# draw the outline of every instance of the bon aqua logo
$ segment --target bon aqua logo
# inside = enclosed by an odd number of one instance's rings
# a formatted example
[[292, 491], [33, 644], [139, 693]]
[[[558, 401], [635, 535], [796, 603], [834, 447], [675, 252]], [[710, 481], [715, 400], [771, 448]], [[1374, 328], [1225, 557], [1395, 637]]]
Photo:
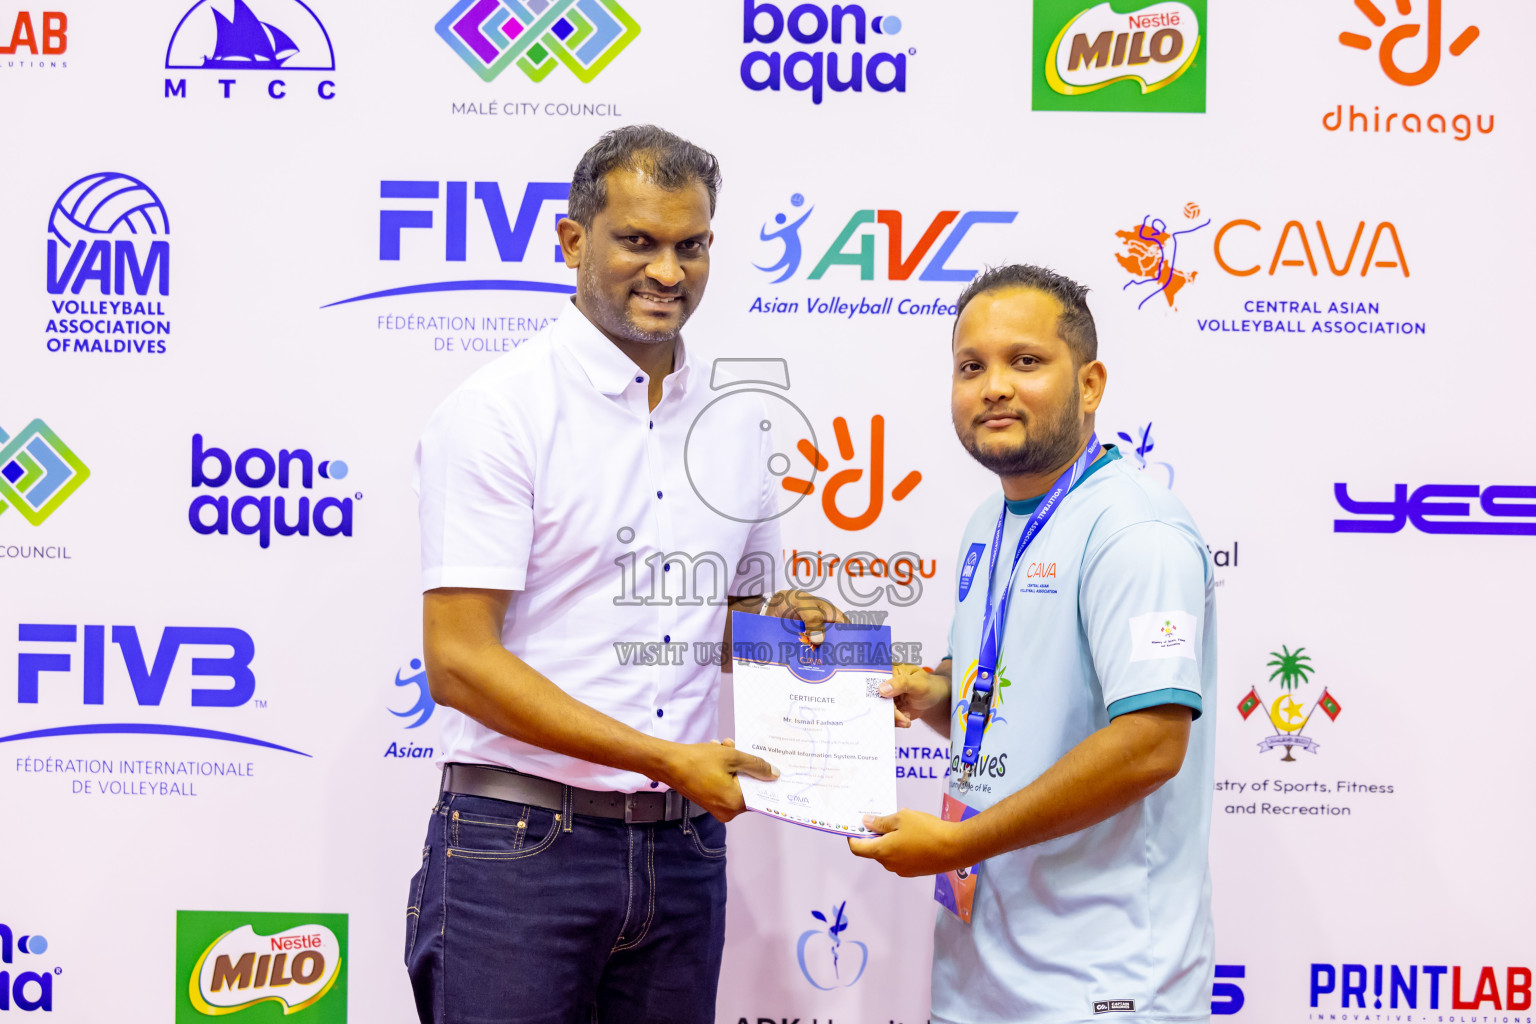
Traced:
[[1317, 753], [1319, 745], [1314, 739], [1302, 733], [1319, 709], [1331, 722], [1336, 720], [1341, 711], [1341, 705], [1325, 686], [1321, 695], [1311, 707], [1297, 697], [1298, 688], [1310, 682], [1314, 669], [1304, 647], [1298, 647], [1294, 652], [1283, 644], [1281, 652], [1271, 652], [1269, 683], [1278, 681], [1280, 692], [1267, 706], [1260, 695], [1257, 686], [1252, 687], [1236, 707], [1245, 721], [1258, 709], [1265, 708], [1274, 734], [1261, 740], [1258, 746], [1261, 753], [1283, 746], [1285, 751], [1282, 761], [1294, 763], [1293, 746], [1313, 754]]
[[1205, 48], [1206, 42], [1206, 0], [1147, 2], [1143, 0], [1108, 0], [1085, 8], [1081, 0], [1034, 0], [1034, 34], [1032, 104], [1034, 110], [1204, 113], [1206, 100]]
[[488, 83], [514, 64], [532, 81], [541, 82], [562, 64], [581, 82], [590, 83], [640, 34], [640, 25], [614, 0], [460, 0], [437, 22], [436, 31], [471, 69]]

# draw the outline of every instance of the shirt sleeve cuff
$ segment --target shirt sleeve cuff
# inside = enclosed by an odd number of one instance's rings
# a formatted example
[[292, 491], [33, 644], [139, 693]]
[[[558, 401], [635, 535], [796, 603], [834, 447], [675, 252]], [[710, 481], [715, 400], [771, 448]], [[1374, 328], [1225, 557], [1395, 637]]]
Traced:
[[443, 567], [423, 571], [422, 580], [423, 592], [446, 587], [514, 591], [524, 590], [526, 580], [526, 568], [514, 568], [510, 567], [499, 569], [460, 567]]
[[1158, 706], [1171, 704], [1189, 707], [1193, 712], [1192, 720], [1200, 718], [1203, 712], [1201, 697], [1198, 693], [1189, 690], [1174, 688], [1165, 688], [1116, 700], [1107, 706], [1108, 718], [1113, 719], [1123, 714]]

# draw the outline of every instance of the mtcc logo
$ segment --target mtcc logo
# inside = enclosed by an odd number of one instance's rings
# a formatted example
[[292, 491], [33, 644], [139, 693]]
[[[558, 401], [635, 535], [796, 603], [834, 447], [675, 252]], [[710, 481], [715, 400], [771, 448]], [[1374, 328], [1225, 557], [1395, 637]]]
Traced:
[[53, 976], [63, 973], [61, 967], [43, 968], [37, 960], [23, 960], [20, 966], [37, 966], [38, 970], [15, 970], [12, 965], [18, 955], [25, 957], [40, 957], [48, 951], [49, 943], [44, 936], [36, 934], [16, 936], [9, 925], [0, 923], [0, 1011], [11, 1010], [53, 1012]]
[[[1284, 645], [1281, 652], [1271, 652], [1271, 660], [1267, 665], [1275, 670], [1269, 676], [1270, 683], [1278, 680], [1281, 691], [1268, 707], [1268, 716], [1275, 735], [1265, 737], [1258, 745], [1261, 753], [1282, 745], [1286, 751], [1281, 761], [1294, 762], [1291, 749], [1297, 746], [1315, 755], [1320, 745], [1303, 733], [1314, 713], [1320, 709], [1333, 722], [1341, 711], [1341, 705], [1325, 687], [1313, 706], [1309, 707], [1295, 696], [1300, 685], [1309, 684], [1314, 670], [1303, 646], [1292, 652]], [[1245, 722], [1256, 709], [1266, 707], [1255, 686], [1249, 692], [1237, 706]]]
[[[1400, 85], [1417, 86], [1430, 80], [1438, 70], [1442, 54], [1442, 0], [1428, 0], [1424, 23], [1410, 22], [1397, 25], [1386, 32], [1379, 43], [1379, 63], [1389, 79]], [[1416, 70], [1404, 70], [1397, 62], [1396, 47], [1406, 40], [1412, 40], [1411, 49], [1424, 48], [1424, 61]], [[1478, 27], [1470, 24], [1455, 36], [1447, 48], [1452, 56], [1461, 56], [1481, 34]], [[1355, 6], [1376, 29], [1385, 27], [1388, 18], [1373, 0], [1356, 0]], [[1375, 44], [1370, 37], [1354, 32], [1340, 32], [1339, 42], [1347, 47], [1369, 52]], [[1413, 14], [1410, 0], [1398, 0], [1396, 12], [1405, 17]]]
[[[335, 57], [329, 34], [312, 9], [301, 0], [200, 0], [185, 13], [172, 34], [164, 63], [167, 70], [217, 71], [226, 76], [218, 79], [225, 100], [231, 97], [238, 80], [227, 76], [237, 72], [320, 72], [336, 70]], [[289, 83], [283, 78], [263, 76], [262, 83], [271, 99], [284, 99]], [[165, 97], [187, 97], [187, 79], [165, 79]], [[325, 101], [335, 97], [335, 82], [323, 79], [316, 86], [316, 94]]]
[[33, 526], [41, 524], [90, 477], [90, 470], [41, 419], [35, 419], [13, 437], [0, 428], [0, 516], [12, 506]]
[[862, 942], [843, 938], [849, 923], [845, 901], [837, 906], [830, 917], [816, 909], [810, 914], [825, 927], [809, 929], [800, 935], [796, 950], [798, 964], [806, 980], [816, 989], [826, 991], [850, 987], [857, 983], [868, 965], [869, 953], [867, 945]]
[[513, 63], [533, 81], [540, 82], [562, 63], [584, 84], [593, 81], [640, 33], [640, 25], [614, 0], [459, 0], [436, 25], [436, 31], [484, 81], [490, 82]]

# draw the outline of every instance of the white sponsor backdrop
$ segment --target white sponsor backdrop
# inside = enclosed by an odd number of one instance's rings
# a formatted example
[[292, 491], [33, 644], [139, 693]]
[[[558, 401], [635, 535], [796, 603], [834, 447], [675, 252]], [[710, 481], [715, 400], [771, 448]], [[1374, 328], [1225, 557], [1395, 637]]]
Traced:
[[[1346, 1011], [1529, 1021], [1533, 757], [1528, 646], [1535, 472], [1524, 437], [1533, 369], [1527, 333], [1533, 96], [1523, 67], [1536, 9], [1520, 2], [1213, 4], [1203, 34], [1207, 113], [1032, 112], [1029, 3], [890, 4], [864, 44], [744, 43], [741, 3], [622, 0], [641, 33], [589, 84], [561, 66], [536, 83], [515, 66], [484, 83], [433, 29], [450, 4], [314, 2], [335, 71], [165, 70], [167, 47], [181, 18], [212, 20], [207, 4], [70, 0], [64, 52], [0, 55], [7, 160], [0, 161], [0, 428], [30, 444], [45, 426], [90, 474], [35, 526], [14, 508], [0, 516], [0, 923], [48, 941], [0, 970], [51, 975], [52, 1010], [3, 1009], [83, 1022], [176, 1020], [176, 910], [349, 914], [348, 1013], [357, 1022], [414, 1019], [401, 959], [406, 891], [436, 785], [433, 719], [411, 729], [421, 648], [411, 452], [430, 410], [474, 368], [529, 336], [565, 299], [526, 289], [415, 292], [321, 307], [381, 290], [470, 279], [570, 284], [552, 255], [557, 212], [530, 183], [562, 183], [597, 133], [626, 122], [657, 122], [714, 150], [724, 167], [708, 297], [686, 333], [700, 354], [781, 358], [832, 468], [784, 523], [785, 552], [920, 565], [917, 584], [821, 575], [824, 594], [885, 619], [932, 664], [944, 655], [959, 527], [994, 483], [957, 446], [947, 417], [949, 317], [905, 309], [952, 301], [964, 282], [932, 277], [1004, 261], [1044, 262], [1089, 284], [1111, 382], [1098, 426], [1188, 503], [1220, 565], [1221, 694], [1197, 727], [1220, 731], [1212, 848], [1219, 963], [1238, 969], [1218, 1003], [1250, 1021], [1299, 1021]], [[729, 928], [719, 1020], [914, 1022], [927, 1019], [932, 882], [896, 879], [848, 856], [841, 841], [748, 815], [731, 826]], [[900, 89], [833, 92], [747, 89], [739, 65], [752, 52], [854, 52], [905, 57]], [[71, 184], [97, 172], [133, 176], [157, 196], [165, 219], [65, 226], [49, 268], [50, 211]], [[1480, 35], [1419, 86], [1392, 82], [1374, 50], [1340, 44], [1438, 16], [1442, 48], [1474, 24]], [[307, 449], [317, 469], [308, 483], [192, 487], [193, 436], [228, 453]], [[332, 502], [320, 521], [337, 536], [196, 532], [187, 516], [198, 497], [206, 530], [222, 495], [255, 524], [263, 497]], [[903, 803], [936, 811], [946, 762], [932, 733], [900, 734]], [[249, 0], [252, 11], [311, 52], [318, 37], [297, 0]], [[942, 210], [957, 213], [905, 277], [887, 262], [890, 217], [901, 213], [903, 261]], [[141, 296], [116, 247], [125, 240], [140, 265], [166, 241], [170, 280]], [[845, 253], [870, 246], [869, 279], [847, 261], [810, 275], [859, 211]], [[1326, 686], [1337, 714], [1313, 713], [1291, 749], [1260, 744], [1315, 708]], [[1269, 663], [1301, 649], [1311, 661], [1291, 691]], [[1335, 519], [1409, 520], [1396, 532], [1335, 532]], [[1427, 30], [1398, 44], [1398, 64], [1421, 64]], [[846, 923], [835, 971], [826, 924], [842, 906]], [[770, 234], [800, 220], [798, 264]], [[827, 509], [824, 491], [844, 469], [863, 469]], [[113, 352], [113, 340], [149, 337], [165, 350]], [[1380, 510], [1346, 513], [1335, 488]], [[890, 493], [914, 469], [922, 479], [900, 502]], [[1392, 995], [1393, 968], [1418, 987]], [[501, 250], [490, 227], [504, 203]]]

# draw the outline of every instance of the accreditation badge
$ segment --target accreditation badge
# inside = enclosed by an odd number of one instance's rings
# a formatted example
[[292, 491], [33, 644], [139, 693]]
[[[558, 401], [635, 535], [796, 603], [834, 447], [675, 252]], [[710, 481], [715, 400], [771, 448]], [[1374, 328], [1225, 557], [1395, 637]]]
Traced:
[[[977, 879], [981, 868], [981, 864], [949, 871], [936, 876], [934, 896], [935, 900], [965, 923], [970, 924]], [[976, 815], [978, 811], [946, 793], [943, 798], [941, 817], [945, 822], [960, 822]]]

